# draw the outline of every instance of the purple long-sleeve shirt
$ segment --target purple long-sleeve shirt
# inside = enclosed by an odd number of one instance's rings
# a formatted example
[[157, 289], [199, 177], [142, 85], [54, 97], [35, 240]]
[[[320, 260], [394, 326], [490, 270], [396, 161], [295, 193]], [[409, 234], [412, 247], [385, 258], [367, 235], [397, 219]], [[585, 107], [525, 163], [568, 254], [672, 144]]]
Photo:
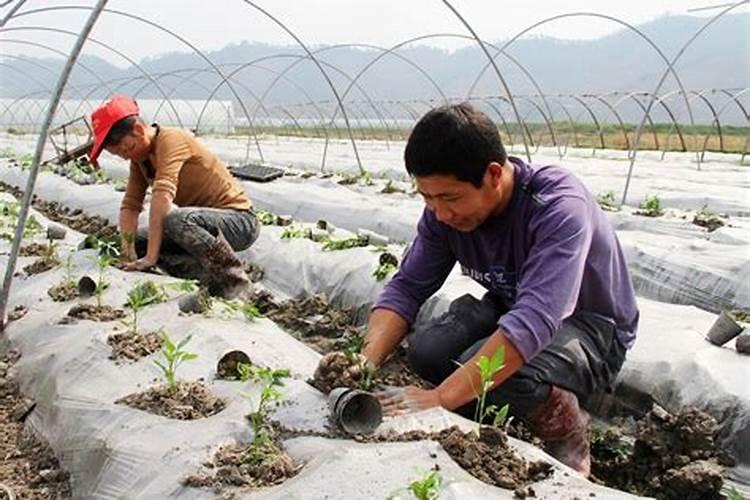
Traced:
[[639, 315], [630, 277], [622, 251], [613, 228], [591, 194], [574, 174], [558, 166], [528, 165], [516, 158], [510, 158], [514, 171], [514, 188], [510, 204], [501, 215], [491, 217], [471, 233], [460, 232], [439, 221], [429, 209], [425, 209], [418, 225], [417, 235], [405, 256], [398, 271], [382, 292], [375, 306], [396, 312], [412, 324], [422, 304], [441, 287], [457, 260], [462, 265], [462, 271], [501, 299], [509, 310], [499, 318], [498, 325], [527, 362], [548, 345], [564, 319], [580, 311], [593, 312], [611, 319], [616, 323], [619, 341], [628, 349], [634, 344]]

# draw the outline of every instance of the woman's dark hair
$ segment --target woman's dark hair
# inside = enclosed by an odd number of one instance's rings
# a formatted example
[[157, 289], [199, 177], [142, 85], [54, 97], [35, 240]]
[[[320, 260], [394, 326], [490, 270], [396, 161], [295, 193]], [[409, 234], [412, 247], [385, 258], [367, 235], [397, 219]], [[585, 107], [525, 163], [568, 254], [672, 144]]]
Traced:
[[103, 143], [103, 147], [117, 146], [122, 140], [125, 137], [132, 134], [136, 123], [140, 122], [141, 120], [138, 116], [134, 115], [121, 119], [112, 126]]
[[472, 183], [476, 188], [481, 186], [488, 164], [494, 161], [502, 165], [506, 162], [507, 155], [502, 143], [496, 126], [488, 116], [467, 103], [442, 106], [431, 110], [420, 119], [410, 134], [405, 150], [404, 157], [406, 168], [410, 175], [418, 177], [440, 174], [455, 176], [458, 180]]

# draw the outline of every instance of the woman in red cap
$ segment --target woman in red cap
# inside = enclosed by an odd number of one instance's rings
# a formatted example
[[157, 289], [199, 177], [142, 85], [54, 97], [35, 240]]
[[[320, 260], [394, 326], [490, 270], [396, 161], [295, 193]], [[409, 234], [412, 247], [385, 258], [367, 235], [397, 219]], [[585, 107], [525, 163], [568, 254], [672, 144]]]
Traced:
[[[198, 279], [215, 295], [232, 298], [246, 291], [249, 282], [242, 263], [235, 252], [249, 247], [258, 237], [259, 224], [246, 194], [229, 172], [225, 163], [187, 131], [177, 128], [148, 125], [140, 118], [138, 105], [132, 97], [114, 95], [108, 102], [93, 112], [92, 121], [95, 138], [90, 157], [95, 164], [102, 150], [131, 162], [126, 191], [121, 204], [119, 227], [123, 236], [122, 247], [126, 270], [146, 270], [157, 265], [169, 273], [183, 278]], [[138, 216], [142, 210], [146, 191], [151, 187], [148, 229], [138, 230]]]

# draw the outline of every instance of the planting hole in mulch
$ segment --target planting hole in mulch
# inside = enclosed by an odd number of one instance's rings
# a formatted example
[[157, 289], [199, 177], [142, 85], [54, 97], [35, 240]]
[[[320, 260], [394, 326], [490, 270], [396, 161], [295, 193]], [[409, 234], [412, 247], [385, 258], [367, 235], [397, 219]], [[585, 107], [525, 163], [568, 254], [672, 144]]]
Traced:
[[[23, 420], [33, 407], [33, 402], [23, 397], [10, 369], [20, 356], [16, 351], [10, 350], [0, 355], [0, 483], [11, 490], [17, 499], [71, 499], [71, 490], [68, 473], [62, 469], [50, 448], [35, 437], [31, 432], [24, 428]], [[4, 492], [0, 487], [0, 499]]]
[[120, 360], [125, 359], [135, 361], [152, 354], [160, 350], [164, 341], [158, 331], [144, 334], [135, 334], [131, 332], [121, 332], [110, 335], [107, 339], [107, 342], [112, 348], [109, 358], [113, 360]]
[[733, 466], [733, 460], [718, 448], [716, 440], [720, 427], [714, 418], [694, 408], [688, 407], [673, 415], [658, 407], [654, 407], [645, 417], [635, 423], [631, 421], [605, 428], [595, 428], [592, 444], [592, 477], [608, 486], [640, 495], [652, 496], [660, 500], [717, 500], [723, 498], [720, 493], [724, 466]]
[[70, 309], [67, 314], [69, 317], [79, 319], [105, 322], [123, 318], [125, 315], [124, 310], [107, 305], [98, 306], [95, 304], [77, 304]]
[[49, 270], [59, 265], [59, 261], [56, 257], [52, 256], [43, 256], [35, 261], [31, 264], [27, 265], [22, 268], [24, 272], [30, 275], [38, 274]]
[[129, 395], [119, 399], [115, 403], [127, 406], [165, 417], [182, 420], [192, 420], [217, 414], [226, 407], [226, 401], [212, 394], [209, 388], [201, 381], [195, 382], [177, 382], [174, 388], [163, 385], [151, 388], [143, 392]]
[[29, 310], [27, 306], [18, 304], [14, 307], [12, 311], [9, 312], [7, 317], [9, 321], [14, 321], [18, 320], [22, 318], [27, 314]]
[[262, 451], [260, 460], [252, 452], [251, 445], [234, 444], [221, 447], [215, 454], [210, 461], [204, 464], [210, 471], [204, 471], [192, 475], [185, 479], [184, 484], [193, 487], [213, 487], [217, 493], [222, 491], [224, 487], [228, 486], [256, 488], [280, 484], [298, 473], [304, 464], [295, 464], [285, 451], [278, 440], [274, 439], [268, 442]]
[[226, 353], [222, 356], [217, 364], [217, 378], [227, 380], [236, 380], [240, 379], [240, 372], [238, 368], [239, 364], [252, 365], [252, 363], [248, 355], [242, 351], [238, 350], [234, 350]]
[[70, 280], [66, 280], [49, 288], [47, 292], [54, 302], [64, 302], [72, 300], [78, 297], [78, 288], [76, 282]]
[[48, 246], [44, 244], [36, 243], [31, 243], [21, 247], [19, 250], [19, 256], [36, 256], [41, 257], [46, 256], [50, 254], [50, 250]]

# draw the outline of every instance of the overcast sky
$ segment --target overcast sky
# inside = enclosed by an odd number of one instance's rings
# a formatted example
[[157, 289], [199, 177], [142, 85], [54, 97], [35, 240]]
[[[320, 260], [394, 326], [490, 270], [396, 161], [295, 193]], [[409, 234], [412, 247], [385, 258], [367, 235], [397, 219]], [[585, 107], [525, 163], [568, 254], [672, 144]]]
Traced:
[[[283, 22], [305, 43], [311, 45], [346, 43], [361, 43], [390, 46], [412, 37], [433, 33], [468, 33], [463, 26], [441, 0], [257, 0], [255, 3]], [[252, 6], [241, 0], [109, 0], [107, 8], [141, 16], [175, 32], [202, 50], [212, 50], [243, 41], [276, 44], [294, 44], [291, 37]], [[530, 25], [556, 15], [577, 12], [593, 12], [619, 18], [631, 24], [639, 24], [663, 15], [694, 15], [707, 17], [718, 13], [720, 9], [688, 13], [690, 9], [727, 3], [719, 0], [450, 0], [452, 4], [482, 37], [490, 41], [508, 39]], [[65, 51], [72, 45], [73, 36], [27, 30], [18, 31], [11, 29], [25, 26], [51, 27], [79, 32], [88, 11], [78, 10], [33, 14], [11, 20], [6, 26], [12, 30], [0, 33], [0, 54], [26, 54], [54, 56], [52, 53], [10, 40], [39, 41]], [[115, 14], [103, 13], [95, 28], [93, 38], [113, 46], [134, 60], [176, 50], [185, 51], [186, 47], [152, 27]], [[588, 17], [573, 17], [547, 23], [533, 30], [530, 34], [569, 39], [590, 39], [600, 37], [621, 28], [617, 24]], [[19, 12], [57, 5], [93, 6], [93, 1], [58, 0], [28, 0]], [[127, 66], [126, 60], [88, 43], [86, 52], [96, 54], [119, 66]], [[454, 49], [469, 42], [433, 39], [421, 43]], [[748, 12], [747, 4], [733, 11]], [[6, 7], [0, 10], [2, 16], [8, 11]]]

